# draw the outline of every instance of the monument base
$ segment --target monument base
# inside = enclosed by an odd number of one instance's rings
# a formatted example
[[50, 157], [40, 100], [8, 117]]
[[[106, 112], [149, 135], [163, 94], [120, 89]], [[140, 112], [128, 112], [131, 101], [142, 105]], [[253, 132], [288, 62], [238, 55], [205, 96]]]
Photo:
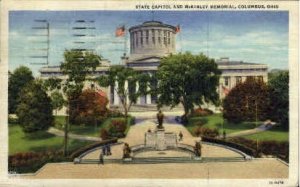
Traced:
[[155, 150], [162, 151], [167, 149], [167, 147], [177, 147], [177, 137], [175, 133], [167, 132], [166, 133], [164, 128], [157, 128], [153, 131], [155, 132], [149, 132], [145, 133], [145, 146], [153, 148], [155, 148]]

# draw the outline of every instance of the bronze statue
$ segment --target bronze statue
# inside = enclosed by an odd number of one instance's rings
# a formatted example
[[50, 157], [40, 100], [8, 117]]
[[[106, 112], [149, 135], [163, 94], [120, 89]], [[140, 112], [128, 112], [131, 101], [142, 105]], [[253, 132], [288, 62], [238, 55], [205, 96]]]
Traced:
[[200, 142], [196, 142], [195, 145], [194, 149], [195, 155], [195, 156], [200, 157], [201, 157], [201, 153], [202, 147]]
[[159, 112], [157, 114], [158, 125], [157, 128], [159, 129], [163, 129], [163, 121], [164, 115], [160, 109]]
[[128, 143], [125, 143], [123, 149], [123, 158], [130, 158], [131, 156], [130, 157], [131, 150]]

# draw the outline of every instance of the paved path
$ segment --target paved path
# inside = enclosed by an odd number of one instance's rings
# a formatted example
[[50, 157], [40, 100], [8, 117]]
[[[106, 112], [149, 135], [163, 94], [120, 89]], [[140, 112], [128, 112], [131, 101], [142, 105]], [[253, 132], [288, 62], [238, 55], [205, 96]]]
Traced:
[[271, 127], [272, 129], [272, 125], [267, 125], [263, 124], [258, 127], [253, 129], [241, 131], [233, 133], [228, 134], [226, 137], [236, 137], [248, 135], [259, 133], [270, 129]]
[[[87, 136], [83, 135], [79, 135], [71, 133], [68, 133], [68, 137], [72, 139], [84, 140], [91, 141], [101, 141], [102, 139], [100, 138]], [[64, 137], [64, 131], [51, 127], [50, 127], [47, 132], [51, 134], [53, 134], [57, 136]]]

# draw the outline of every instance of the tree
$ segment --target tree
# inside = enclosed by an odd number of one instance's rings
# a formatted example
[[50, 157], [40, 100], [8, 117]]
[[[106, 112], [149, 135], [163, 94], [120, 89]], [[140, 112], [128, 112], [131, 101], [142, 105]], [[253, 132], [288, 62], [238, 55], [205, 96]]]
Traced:
[[82, 94], [78, 97], [77, 104], [79, 107], [74, 110], [74, 116], [76, 116], [74, 123], [80, 124], [84, 124], [89, 125], [101, 122], [108, 112], [107, 106], [108, 102], [108, 99], [99, 92], [91, 89], [87, 89], [82, 92]]
[[14, 73], [9, 72], [8, 92], [8, 101], [9, 113], [15, 113], [18, 103], [19, 94], [22, 89], [23, 88], [30, 82], [34, 80], [34, 78], [31, 71], [28, 67], [22, 66], [19, 67], [12, 72]]
[[271, 119], [281, 124], [281, 125], [287, 129], [289, 128], [289, 72], [287, 71], [280, 71], [275, 73], [271, 73], [269, 77], [269, 82], [268, 82], [270, 94], [271, 95], [270, 100], [270, 111], [269, 115]]
[[63, 74], [67, 76], [66, 80], [62, 82], [62, 87], [63, 91], [67, 98], [67, 104], [68, 118], [64, 130], [64, 153], [66, 157], [67, 152], [68, 130], [70, 116], [72, 119], [76, 117], [72, 115], [77, 106], [76, 102], [81, 93], [88, 75], [91, 75], [96, 69], [96, 67], [100, 65], [101, 57], [95, 54], [90, 52], [86, 52], [75, 50], [66, 50], [64, 53], [64, 61], [61, 65], [60, 68]]
[[228, 94], [225, 98], [223, 102], [223, 114], [224, 118], [228, 119], [228, 121], [235, 122], [245, 121], [264, 120], [268, 117], [269, 97], [268, 86], [261, 80], [253, 78], [248, 77], [245, 82], [236, 85]]
[[174, 107], [179, 104], [183, 104], [185, 115], [186, 117], [194, 109], [194, 105], [200, 106], [205, 103], [212, 102], [213, 104], [217, 104], [219, 96], [216, 90], [219, 82], [219, 78], [221, 73], [213, 59], [209, 59], [209, 58], [202, 54], [198, 55], [193, 55], [187, 52], [183, 54], [181, 53], [175, 55], [171, 55], [162, 59], [157, 72], [158, 86], [157, 90], [159, 107], [163, 105]]
[[63, 96], [62, 93], [61, 93], [58, 91], [53, 91], [55, 92], [51, 93], [51, 101], [54, 111], [55, 109], [55, 113], [57, 116], [57, 111], [62, 109], [65, 104], [65, 101]]
[[24, 132], [32, 132], [40, 130], [45, 130], [53, 124], [52, 108], [51, 101], [46, 92], [42, 88], [41, 84], [37, 81], [32, 81], [24, 87], [21, 91], [19, 95], [19, 103], [17, 107], [16, 113], [18, 117], [21, 126]]
[[[127, 118], [132, 104], [136, 103], [139, 96], [147, 94], [147, 86], [149, 83], [150, 76], [147, 74], [140, 74], [135, 71], [131, 68], [126, 67], [119, 65], [114, 65], [116, 66], [111, 66], [107, 74], [107, 75], [100, 76], [97, 80], [97, 81], [101, 86], [106, 87], [110, 86], [113, 87], [117, 94], [120, 99], [120, 101], [124, 110], [125, 117]], [[137, 82], [139, 85], [139, 89], [136, 90], [136, 86]], [[125, 86], [126, 83], [129, 86]]]

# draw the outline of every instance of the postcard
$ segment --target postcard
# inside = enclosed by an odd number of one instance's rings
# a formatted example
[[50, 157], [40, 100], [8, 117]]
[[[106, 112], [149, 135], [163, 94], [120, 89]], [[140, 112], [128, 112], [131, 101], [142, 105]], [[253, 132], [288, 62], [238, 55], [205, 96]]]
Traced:
[[1, 2], [1, 116], [1, 177], [0, 184], [6, 186], [83, 186], [228, 186], [299, 186], [299, 96], [299, 1], [103, 1], [46, 1], [12, 0]]

